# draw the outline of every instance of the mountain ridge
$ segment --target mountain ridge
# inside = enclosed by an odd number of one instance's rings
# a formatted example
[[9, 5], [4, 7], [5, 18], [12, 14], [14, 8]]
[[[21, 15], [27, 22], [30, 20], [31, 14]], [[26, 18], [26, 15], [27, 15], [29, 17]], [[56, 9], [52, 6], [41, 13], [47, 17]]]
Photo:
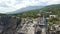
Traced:
[[40, 9], [44, 6], [27, 6], [29, 7], [19, 9], [13, 12], [6, 13], [9, 14], [15, 14], [24, 12], [32, 10]]

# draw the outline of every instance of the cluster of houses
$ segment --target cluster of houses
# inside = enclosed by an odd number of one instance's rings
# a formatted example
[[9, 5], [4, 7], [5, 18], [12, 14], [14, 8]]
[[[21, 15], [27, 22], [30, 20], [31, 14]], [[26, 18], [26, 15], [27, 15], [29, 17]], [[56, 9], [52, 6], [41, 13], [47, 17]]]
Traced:
[[52, 34], [53, 30], [55, 33], [53, 34], [60, 34], [60, 20], [58, 16], [59, 15], [48, 15], [50, 16], [45, 19], [48, 19], [55, 18], [59, 20], [55, 21], [54, 22], [49, 28], [50, 32], [49, 30], [49, 33]]

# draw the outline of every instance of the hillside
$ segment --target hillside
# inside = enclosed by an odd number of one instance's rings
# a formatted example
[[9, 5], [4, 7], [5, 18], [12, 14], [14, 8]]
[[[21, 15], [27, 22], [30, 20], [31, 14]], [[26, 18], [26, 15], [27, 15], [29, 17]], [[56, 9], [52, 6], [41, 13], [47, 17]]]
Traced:
[[[47, 16], [51, 14], [55, 14], [60, 16], [60, 4], [55, 4], [57, 5], [52, 5], [46, 6], [42, 8], [38, 9], [34, 8], [36, 9], [34, 10], [25, 11], [21, 13], [13, 14], [13, 15], [21, 17], [36, 17], [38, 13], [39, 13], [43, 14]], [[52, 13], [47, 13], [50, 12]], [[18, 11], [19, 13], [19, 10]], [[11, 13], [11, 15], [12, 15], [12, 14]]]
[[[29, 16], [34, 17], [39, 13], [46, 15], [53, 14], [59, 15], [60, 17], [60, 4], [56, 4], [58, 5], [50, 5], [40, 9], [32, 10], [21, 13], [17, 14], [14, 15], [19, 15], [23, 17], [25, 16]], [[52, 13], [47, 13], [50, 12]]]
[[56, 4], [58, 5], [53, 5], [47, 6], [41, 9], [40, 10], [40, 11], [45, 12], [51, 12], [51, 14], [55, 14], [60, 15], [60, 4]]

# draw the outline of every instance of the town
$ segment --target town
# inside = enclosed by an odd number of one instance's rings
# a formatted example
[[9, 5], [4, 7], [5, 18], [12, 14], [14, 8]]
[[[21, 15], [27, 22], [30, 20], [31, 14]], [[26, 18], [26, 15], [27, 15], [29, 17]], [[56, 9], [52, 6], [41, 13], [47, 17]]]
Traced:
[[60, 0], [0, 0], [0, 34], [60, 34]]
[[26, 18], [22, 18], [14, 16], [5, 15], [0, 17], [0, 34], [60, 34], [60, 25], [59, 24], [55, 24], [55, 22], [52, 23], [54, 24], [48, 24], [47, 18], [48, 19], [54, 17], [54, 18], [58, 16], [54, 15], [49, 15], [49, 18], [44, 17], [44, 15], [38, 14], [37, 15], [35, 19], [29, 18], [31, 17]]

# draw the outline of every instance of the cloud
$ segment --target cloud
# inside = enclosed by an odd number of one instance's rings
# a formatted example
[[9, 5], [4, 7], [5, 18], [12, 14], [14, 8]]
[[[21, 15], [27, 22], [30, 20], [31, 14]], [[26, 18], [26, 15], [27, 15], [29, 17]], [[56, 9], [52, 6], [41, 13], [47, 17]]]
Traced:
[[0, 0], [0, 13], [2, 13], [11, 12], [16, 10], [22, 8], [29, 6], [41, 6], [54, 4], [60, 4], [60, 0], [51, 0], [53, 1], [49, 0]]
[[51, 0], [53, 1], [49, 1], [48, 4], [48, 5], [55, 4], [60, 4], [60, 0]]

